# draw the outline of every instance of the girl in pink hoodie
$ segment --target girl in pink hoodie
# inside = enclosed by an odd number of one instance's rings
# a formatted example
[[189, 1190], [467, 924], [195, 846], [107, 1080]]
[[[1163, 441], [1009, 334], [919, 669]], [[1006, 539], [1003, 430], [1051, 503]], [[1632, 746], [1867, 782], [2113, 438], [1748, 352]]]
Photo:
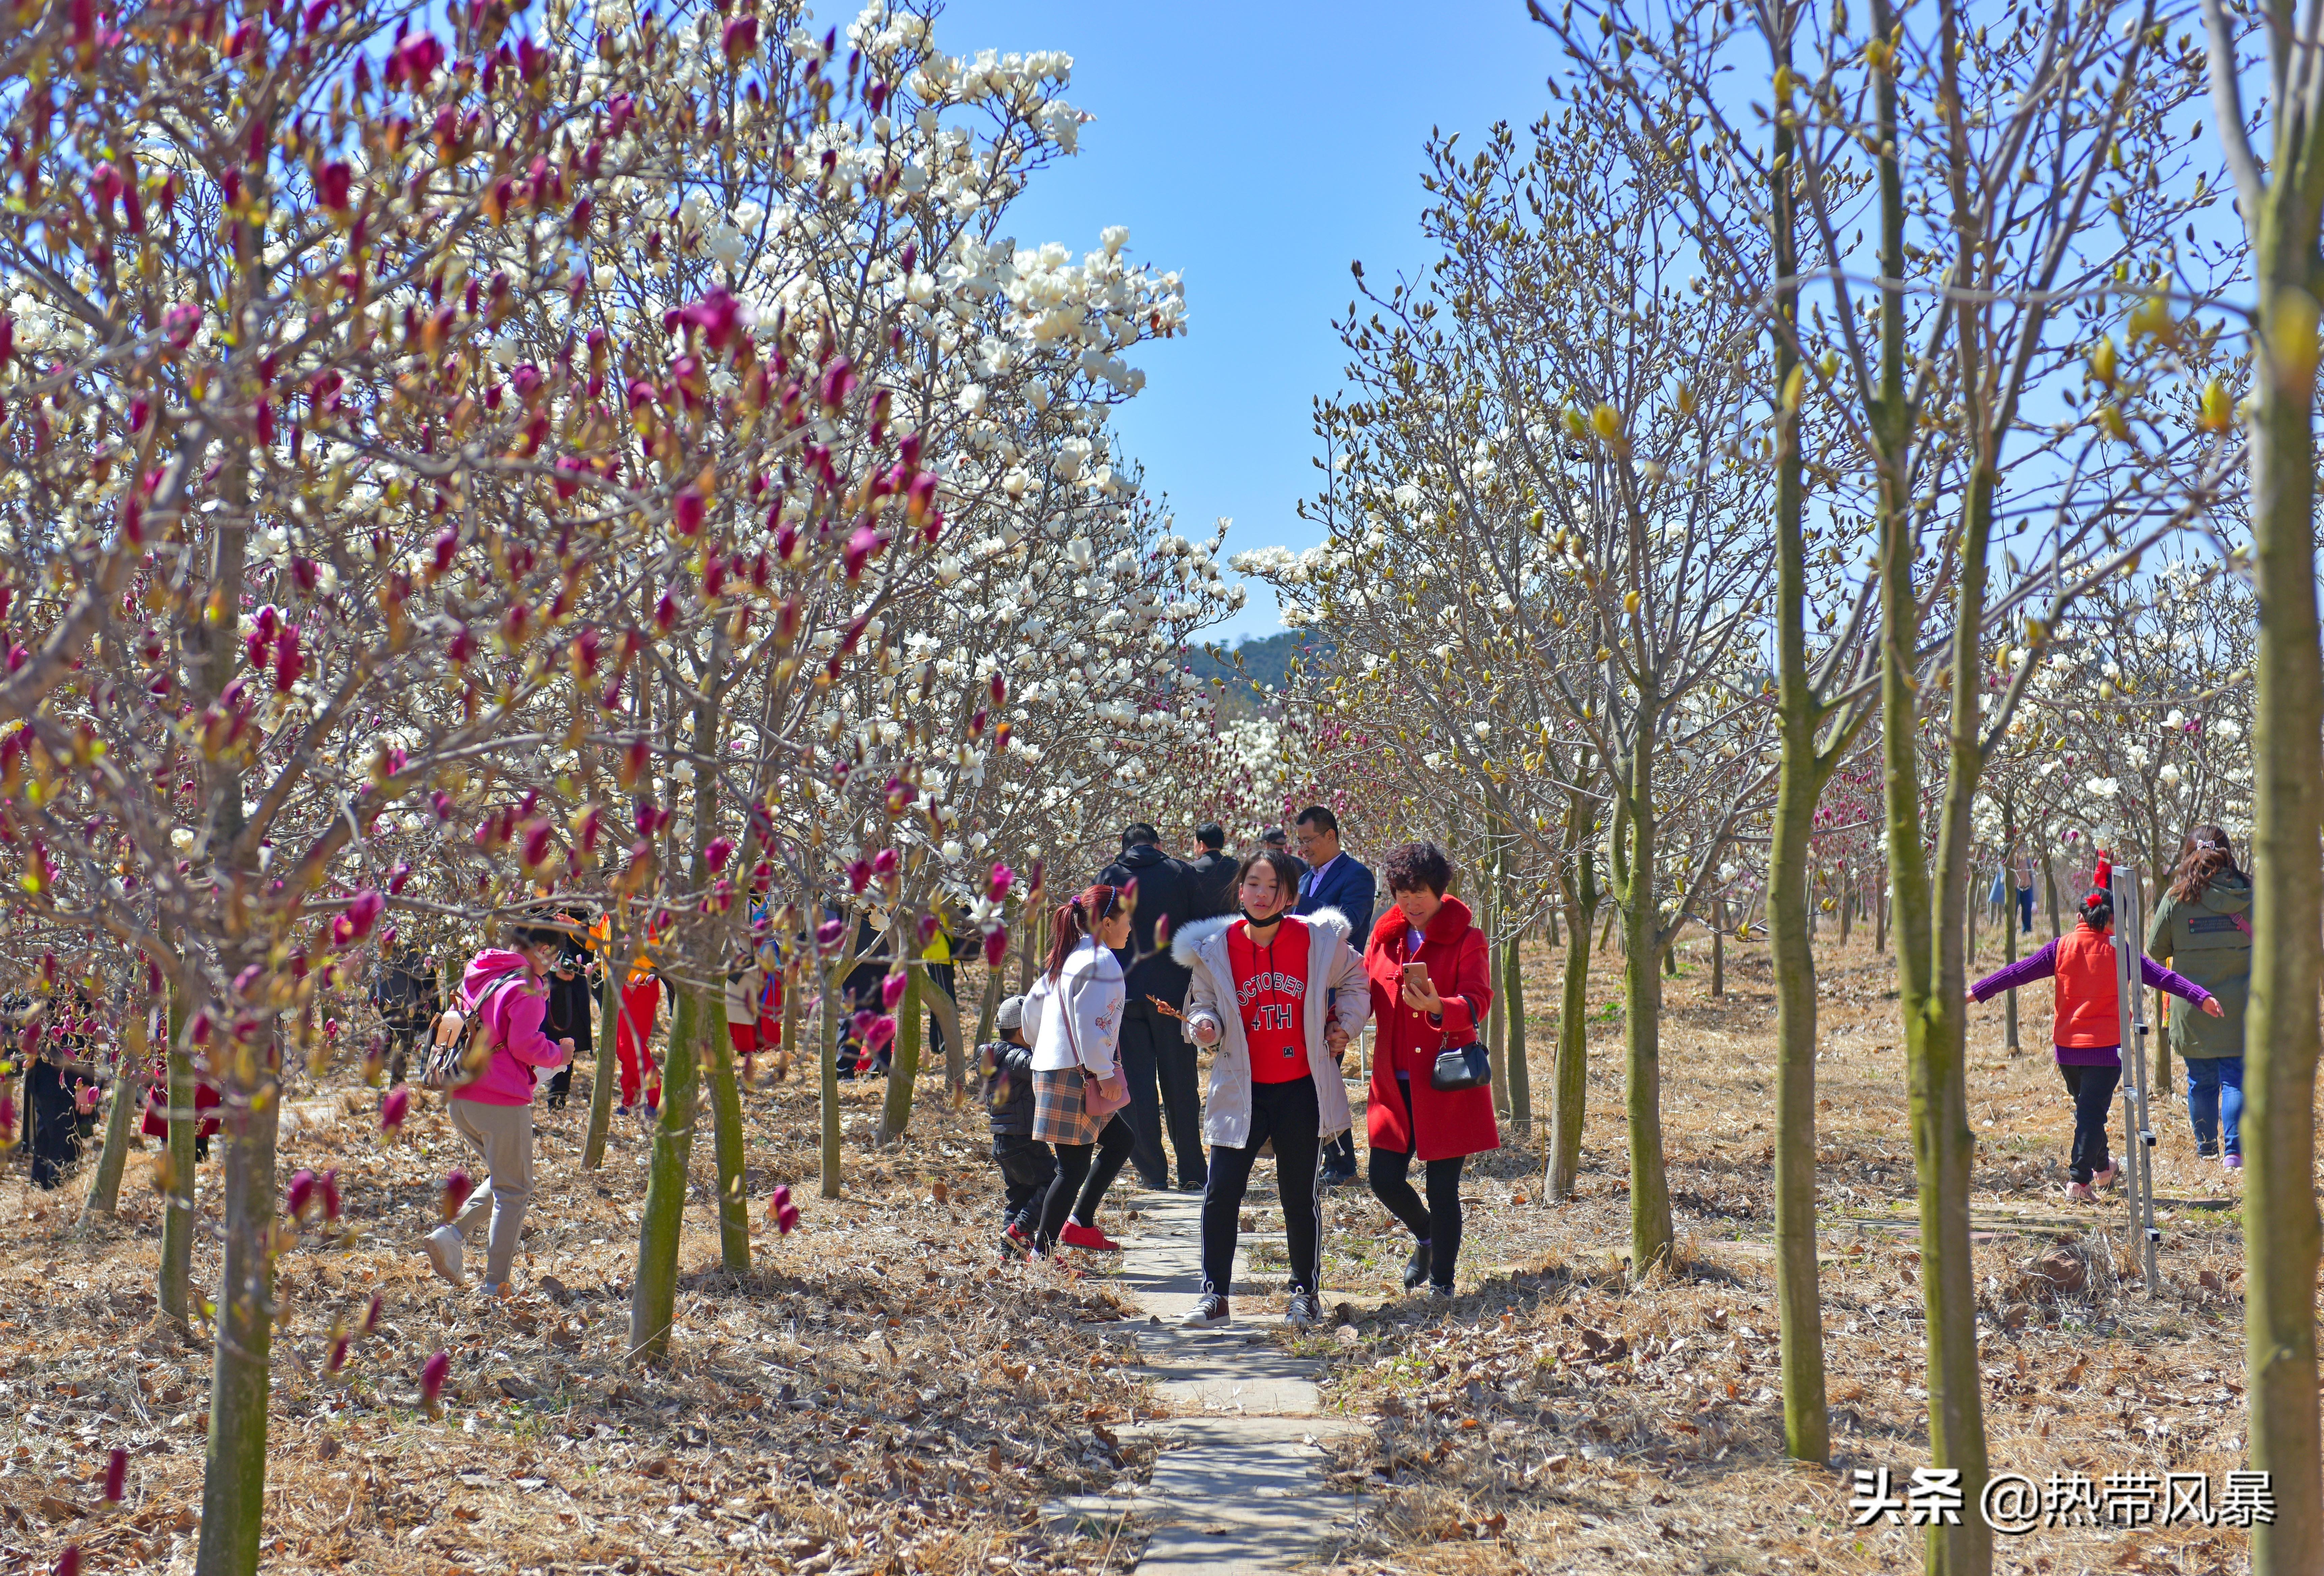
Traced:
[[561, 953], [566, 933], [554, 926], [520, 923], [511, 933], [512, 949], [485, 948], [474, 957], [465, 972], [456, 1007], [476, 1023], [477, 1042], [490, 1048], [476, 1077], [451, 1090], [447, 1108], [454, 1126], [478, 1153], [489, 1173], [489, 1192], [479, 1187], [456, 1219], [429, 1234], [423, 1247], [437, 1274], [456, 1286], [462, 1285], [466, 1242], [490, 1215], [483, 1295], [499, 1299], [510, 1295], [513, 1258], [533, 1187], [532, 1120], [533, 1069], [560, 1067], [576, 1053], [570, 1037], [551, 1042], [542, 1030], [548, 1002], [543, 982]]

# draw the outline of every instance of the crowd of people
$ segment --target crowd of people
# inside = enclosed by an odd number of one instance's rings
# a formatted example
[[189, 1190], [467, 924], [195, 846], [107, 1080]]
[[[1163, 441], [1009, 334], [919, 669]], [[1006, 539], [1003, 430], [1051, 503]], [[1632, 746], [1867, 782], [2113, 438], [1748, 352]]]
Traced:
[[[1379, 877], [1343, 848], [1336, 816], [1313, 805], [1296, 816], [1296, 856], [1288, 833], [1270, 834], [1239, 862], [1227, 860], [1221, 827], [1200, 826], [1191, 857], [1170, 857], [1152, 825], [1126, 827], [1120, 858], [1055, 911], [1049, 952], [1028, 992], [1001, 1004], [999, 1041], [979, 1048], [995, 1160], [1004, 1182], [1003, 1244], [1029, 1258], [1119, 1248], [1098, 1225], [1098, 1210], [1126, 1165], [1150, 1188], [1200, 1194], [1203, 1285], [1184, 1322], [1201, 1330], [1228, 1323], [1242, 1205], [1258, 1162], [1271, 1155], [1287, 1241], [1290, 1323], [1302, 1327], [1322, 1320], [1323, 1192], [1356, 1179], [1348, 1056], [1372, 1024], [1366, 1124], [1371, 1192], [1413, 1237], [1406, 1289], [1452, 1296], [1462, 1233], [1460, 1181], [1466, 1157], [1499, 1147], [1480, 1037], [1493, 995], [1485, 935], [1456, 897], [1451, 860], [1434, 843], [1406, 843], [1384, 857]], [[1410, 1180], [1416, 1161], [1425, 1173], [1425, 1199]], [[1381, 880], [1391, 903], [1374, 918]]]
[[[1126, 1166], [1147, 1188], [1201, 1194], [1203, 1285], [1185, 1323], [1204, 1329], [1227, 1322], [1243, 1203], [1259, 1162], [1271, 1156], [1288, 1248], [1291, 1323], [1321, 1319], [1324, 1190], [1357, 1178], [1350, 1074], [1364, 1075], [1369, 1191], [1412, 1238], [1406, 1289], [1451, 1296], [1462, 1235], [1461, 1185], [1465, 1159], [1499, 1145], [1480, 1040], [1494, 993], [1486, 937], [1459, 898], [1449, 856], [1426, 841], [1391, 849], [1376, 874], [1345, 848], [1333, 811], [1314, 805], [1235, 860], [1218, 825], [1197, 827], [1192, 850], [1174, 857], [1148, 823], [1124, 829], [1120, 855], [1049, 916], [1049, 945], [1026, 991], [998, 1003], [995, 1041], [976, 1048], [995, 1164], [1003, 1183], [1002, 1245], [1024, 1259], [1117, 1249], [1098, 1214]], [[616, 965], [606, 917], [585, 909], [543, 908], [469, 960], [447, 1000], [433, 955], [407, 945], [383, 957], [368, 994], [384, 1026], [378, 1072], [391, 1083], [433, 1065], [451, 1120], [490, 1180], [423, 1244], [439, 1275], [466, 1285], [466, 1248], [484, 1234], [484, 1291], [502, 1295], [532, 1190], [532, 1103], [564, 1104], [601, 997], [613, 1005], [621, 1113], [659, 1114], [659, 1074], [652, 1046], [664, 987], [651, 935]], [[2252, 957], [2251, 885], [2221, 827], [2192, 830], [2163, 888], [2138, 963], [2142, 984], [2185, 1004], [2168, 1017], [2198, 1157], [2240, 1167], [2244, 1018]], [[2108, 1145], [2111, 1107], [2123, 1074], [2114, 894], [2103, 856], [2070, 932], [1974, 983], [1973, 1002], [2052, 980], [2054, 1057], [2075, 1113], [2067, 1194], [2088, 1203], [2121, 1174]], [[78, 991], [45, 1002], [18, 994], [0, 1002], [24, 1091], [32, 1184], [60, 1186], [92, 1133], [106, 1066], [98, 1007]], [[783, 955], [765, 930], [725, 981], [726, 1031], [742, 1064], [782, 1047]], [[143, 1133], [167, 1135], [168, 1071], [158, 1051], [147, 1082]], [[848, 1074], [879, 1071], [885, 1050], [863, 1044], [860, 1024], [836, 1052]], [[920, 955], [935, 989], [951, 991], [950, 942], [940, 928]], [[193, 1112], [201, 1153], [217, 1125], [217, 1091], [198, 1081]], [[1995, 884], [2017, 889], [2020, 924], [2031, 921], [2029, 862], [2014, 855]], [[842, 988], [876, 1000], [890, 963], [876, 954]], [[1369, 1026], [1369, 1065], [1350, 1067]]]

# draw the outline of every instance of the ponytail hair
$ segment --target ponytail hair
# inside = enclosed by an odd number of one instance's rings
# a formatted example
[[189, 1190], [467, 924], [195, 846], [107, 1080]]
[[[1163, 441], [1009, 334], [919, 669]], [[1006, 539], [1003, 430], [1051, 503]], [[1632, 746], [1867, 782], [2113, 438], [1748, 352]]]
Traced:
[[1114, 917], [1123, 907], [1123, 892], [1111, 885], [1093, 885], [1058, 908], [1052, 922], [1052, 940], [1045, 973], [1054, 983], [1061, 975], [1065, 963], [1083, 940], [1092, 937], [1098, 925]]
[[2195, 826], [2184, 838], [2181, 862], [2171, 888], [2172, 897], [2181, 902], [2199, 901], [2213, 880], [2222, 873], [2239, 874], [2226, 832], [2215, 824]]
[[2101, 889], [2090, 893], [2081, 906], [2080, 912], [2080, 922], [2087, 927], [2094, 931], [2103, 931], [2113, 923], [2114, 912], [2110, 891]]

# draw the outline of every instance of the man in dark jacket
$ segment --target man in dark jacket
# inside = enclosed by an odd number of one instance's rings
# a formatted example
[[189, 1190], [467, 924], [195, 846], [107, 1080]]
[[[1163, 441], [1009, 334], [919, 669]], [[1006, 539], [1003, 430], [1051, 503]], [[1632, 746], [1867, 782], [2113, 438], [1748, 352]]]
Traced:
[[1157, 926], [1167, 920], [1166, 935], [1192, 919], [1209, 917], [1205, 892], [1189, 866], [1163, 853], [1156, 827], [1140, 822], [1122, 831], [1122, 855], [1097, 877], [1098, 883], [1120, 887], [1137, 882], [1130, 946], [1119, 954], [1126, 971], [1126, 1001], [1119, 1045], [1120, 1066], [1129, 1086], [1133, 1164], [1148, 1186], [1160, 1191], [1170, 1186], [1170, 1173], [1162, 1141], [1165, 1117], [1176, 1163], [1179, 1191], [1200, 1192], [1207, 1180], [1207, 1157], [1203, 1144], [1194, 1047], [1184, 1038], [1176, 1021], [1155, 1007], [1150, 998], [1181, 1009], [1190, 981], [1190, 972], [1171, 958], [1167, 939], [1157, 945]]
[[[1294, 913], [1304, 917], [1325, 908], [1336, 909], [1349, 920], [1349, 944], [1360, 953], [1370, 934], [1378, 885], [1373, 871], [1342, 850], [1337, 816], [1326, 806], [1316, 805], [1302, 809], [1296, 821], [1299, 855], [1310, 867]], [[1324, 1147], [1321, 1179], [1326, 1186], [1351, 1184], [1357, 1175], [1351, 1131], [1341, 1135]]]
[[1197, 857], [1186, 862], [1200, 899], [1199, 912], [1188, 914], [1187, 918], [1222, 917], [1235, 912], [1238, 862], [1222, 852], [1226, 834], [1219, 824], [1212, 821], [1196, 827]]
[[[562, 917], [572, 923], [575, 930], [567, 935], [547, 985], [548, 1003], [543, 1029], [552, 1039], [571, 1037], [584, 1056], [592, 1054], [595, 1041], [592, 1010], [595, 1001], [590, 955], [581, 941], [595, 917], [585, 911], [567, 909]], [[568, 1101], [576, 1055], [558, 1070], [549, 1082], [546, 1103], [550, 1109], [562, 1109]]]
[[403, 1083], [409, 1055], [429, 1032], [443, 1007], [434, 963], [413, 946], [401, 948], [381, 963], [368, 995], [388, 1030], [388, 1062], [391, 1085]]

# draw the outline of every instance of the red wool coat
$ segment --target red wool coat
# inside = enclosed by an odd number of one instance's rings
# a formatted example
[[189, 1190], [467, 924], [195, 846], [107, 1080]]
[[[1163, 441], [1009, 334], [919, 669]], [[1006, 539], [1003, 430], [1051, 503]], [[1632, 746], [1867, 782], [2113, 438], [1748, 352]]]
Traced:
[[[1424, 1162], [1492, 1150], [1499, 1145], [1489, 1086], [1443, 1092], [1431, 1086], [1430, 1077], [1438, 1051], [1478, 1041], [1493, 995], [1487, 940], [1463, 903], [1448, 897], [1426, 927], [1423, 945], [1416, 954], [1409, 949], [1409, 924], [1401, 910], [1390, 906], [1375, 926], [1363, 958], [1370, 988], [1375, 1034], [1367, 1129], [1371, 1147], [1404, 1153], [1415, 1152], [1411, 1126], [1418, 1129], [1417, 1157]], [[1444, 1008], [1441, 1027], [1402, 1002], [1400, 987], [1403, 964], [1409, 960], [1422, 962]], [[1409, 1074], [1412, 1107], [1409, 1123], [1396, 1074]]]

